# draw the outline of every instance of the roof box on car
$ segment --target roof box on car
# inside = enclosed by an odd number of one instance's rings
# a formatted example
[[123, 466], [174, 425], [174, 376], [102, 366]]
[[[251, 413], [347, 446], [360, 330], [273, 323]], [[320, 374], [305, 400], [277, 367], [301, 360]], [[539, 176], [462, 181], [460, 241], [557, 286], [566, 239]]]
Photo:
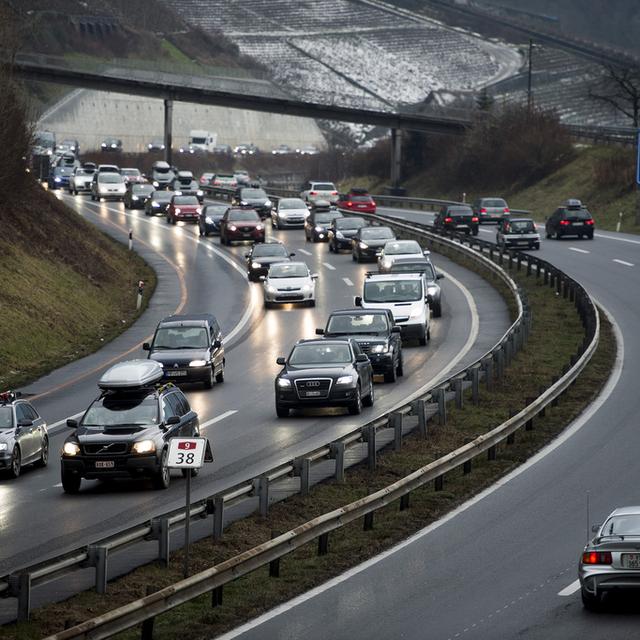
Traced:
[[163, 367], [158, 361], [146, 360], [135, 360], [119, 363], [111, 367], [103, 374], [98, 383], [99, 388], [106, 390], [124, 390], [128, 389], [132, 390], [150, 386], [160, 381], [163, 376]]
[[583, 206], [581, 200], [577, 199], [567, 199], [565, 203], [565, 206], [569, 209], [574, 210], [581, 209]]

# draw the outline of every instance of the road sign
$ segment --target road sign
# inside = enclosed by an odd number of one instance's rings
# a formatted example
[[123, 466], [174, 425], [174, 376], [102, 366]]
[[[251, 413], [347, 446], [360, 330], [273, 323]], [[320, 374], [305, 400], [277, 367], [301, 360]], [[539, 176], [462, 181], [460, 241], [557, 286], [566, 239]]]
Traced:
[[168, 468], [192, 469], [202, 467], [204, 463], [205, 453], [208, 447], [208, 439], [203, 437], [198, 437], [186, 438], [176, 437], [169, 440]]

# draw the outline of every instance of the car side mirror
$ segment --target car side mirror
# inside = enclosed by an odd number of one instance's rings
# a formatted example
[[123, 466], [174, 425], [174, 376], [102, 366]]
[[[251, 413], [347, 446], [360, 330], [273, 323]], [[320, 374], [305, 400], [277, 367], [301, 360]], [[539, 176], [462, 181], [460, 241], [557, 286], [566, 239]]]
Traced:
[[250, 253], [246, 253], [245, 252], [244, 257], [248, 259], [250, 257]]
[[320, 328], [316, 328], [315, 333], [317, 335], [324, 335], [325, 333], [324, 329]]
[[142, 346], [142, 349], [146, 351], [150, 351], [151, 350], [151, 346], [150, 343], [146, 342], [144, 342]]
[[294, 257], [296, 254], [295, 252], [291, 252], [289, 255], [290, 257]]
[[601, 526], [601, 523], [597, 524], [592, 525], [591, 530], [593, 533], [597, 533], [599, 530]]
[[276, 360], [276, 364], [283, 366], [286, 364], [286, 358], [284, 357], [278, 357]]
[[358, 307], [362, 307], [362, 300], [361, 296], [356, 296], [354, 299], [354, 305]]
[[33, 426], [33, 421], [28, 419], [21, 419], [17, 422], [17, 426], [20, 428], [24, 428]]
[[358, 354], [356, 357], [356, 362], [360, 363], [364, 363], [369, 361], [369, 359], [367, 355], [365, 354]]
[[168, 417], [165, 423], [168, 426], [175, 425], [179, 424], [181, 420], [179, 416], [177, 416], [173, 415], [173, 416]]
[[75, 419], [70, 418], [66, 420], [66, 426], [69, 428], [73, 429], [77, 429], [78, 427], [78, 421]]
[[314, 280], [318, 279], [319, 275], [318, 273], [312, 273], [311, 276], [312, 279]]
[[391, 329], [391, 333], [394, 334], [400, 334], [401, 332], [401, 328], [398, 326], [393, 326]]
[[438, 272], [436, 275], [436, 279], [439, 280], [445, 278], [445, 275], [442, 273]]
[[221, 347], [222, 345], [222, 344], [221, 340], [217, 339], [213, 341], [213, 347], [217, 349]]

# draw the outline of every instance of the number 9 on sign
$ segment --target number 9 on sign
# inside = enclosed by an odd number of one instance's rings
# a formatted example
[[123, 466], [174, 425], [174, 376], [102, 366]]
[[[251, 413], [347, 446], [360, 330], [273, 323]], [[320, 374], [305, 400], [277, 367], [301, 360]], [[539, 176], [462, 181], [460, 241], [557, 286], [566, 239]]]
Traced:
[[174, 438], [170, 439], [169, 444], [168, 467], [173, 468], [199, 468], [203, 466], [205, 453], [207, 445], [207, 439], [203, 437], [196, 437], [192, 438]]

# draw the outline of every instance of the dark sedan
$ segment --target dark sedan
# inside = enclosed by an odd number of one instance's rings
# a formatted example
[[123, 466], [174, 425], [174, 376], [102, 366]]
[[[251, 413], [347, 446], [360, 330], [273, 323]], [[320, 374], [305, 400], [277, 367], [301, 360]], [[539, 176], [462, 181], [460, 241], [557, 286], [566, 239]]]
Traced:
[[328, 235], [329, 251], [336, 253], [344, 249], [350, 249], [352, 244], [351, 241], [360, 228], [367, 227], [368, 223], [364, 219], [357, 217], [345, 217], [334, 219], [328, 228]]
[[124, 197], [124, 204], [127, 209], [143, 209], [154, 192], [154, 188], [152, 184], [132, 183], [127, 184], [127, 190]]
[[579, 199], [570, 199], [562, 206], [558, 208], [547, 220], [545, 226], [546, 239], [554, 237], [557, 239], [567, 236], [576, 236], [580, 238], [585, 237], [591, 240], [593, 239], [595, 230], [595, 223], [592, 215]]
[[260, 276], [266, 276], [271, 265], [280, 262], [289, 262], [291, 258], [295, 256], [295, 253], [289, 253], [284, 245], [278, 242], [269, 242], [254, 245], [251, 250], [245, 255], [247, 266], [248, 280], [255, 281], [259, 280]]
[[397, 239], [394, 233], [389, 227], [381, 226], [373, 226], [360, 228], [352, 239], [351, 247], [352, 249], [352, 258], [354, 261], [361, 262], [365, 260], [375, 260], [387, 242]]
[[287, 358], [279, 357], [276, 362], [283, 367], [275, 381], [275, 404], [278, 417], [287, 417], [292, 409], [308, 407], [328, 407], [339, 406], [346, 407], [351, 415], [361, 414], [362, 406], [372, 406], [374, 401], [373, 372], [370, 360], [354, 340], [341, 340], [315, 339], [298, 341]]
[[61, 166], [55, 166], [52, 170], [48, 178], [48, 189], [55, 189], [68, 188], [71, 176], [72, 176], [74, 169], [73, 167]]
[[244, 207], [249, 207], [255, 210], [263, 219], [271, 215], [273, 204], [263, 189], [251, 187], [239, 187], [234, 194], [232, 201], [234, 205]]
[[448, 205], [441, 208], [434, 220], [434, 226], [437, 230], [463, 232], [477, 236], [479, 231], [479, 218], [473, 212], [470, 206], [466, 205]]
[[306, 219], [304, 224], [305, 240], [314, 242], [323, 242], [328, 240], [328, 228], [334, 219], [344, 217], [339, 211], [326, 208], [312, 210]]
[[38, 466], [47, 466], [49, 451], [49, 439], [46, 424], [31, 404], [19, 398], [19, 394], [11, 392], [5, 392], [0, 395], [0, 470], [4, 470], [10, 478], [17, 478], [20, 474], [23, 466], [33, 463]]
[[168, 208], [171, 202], [171, 200], [174, 194], [172, 191], [162, 190], [155, 190], [145, 202], [145, 214], [149, 216], [160, 214], [166, 214]]
[[199, 232], [201, 236], [207, 236], [210, 234], [220, 235], [220, 224], [224, 215], [229, 208], [228, 205], [220, 204], [213, 204], [202, 207], [199, 220]]

